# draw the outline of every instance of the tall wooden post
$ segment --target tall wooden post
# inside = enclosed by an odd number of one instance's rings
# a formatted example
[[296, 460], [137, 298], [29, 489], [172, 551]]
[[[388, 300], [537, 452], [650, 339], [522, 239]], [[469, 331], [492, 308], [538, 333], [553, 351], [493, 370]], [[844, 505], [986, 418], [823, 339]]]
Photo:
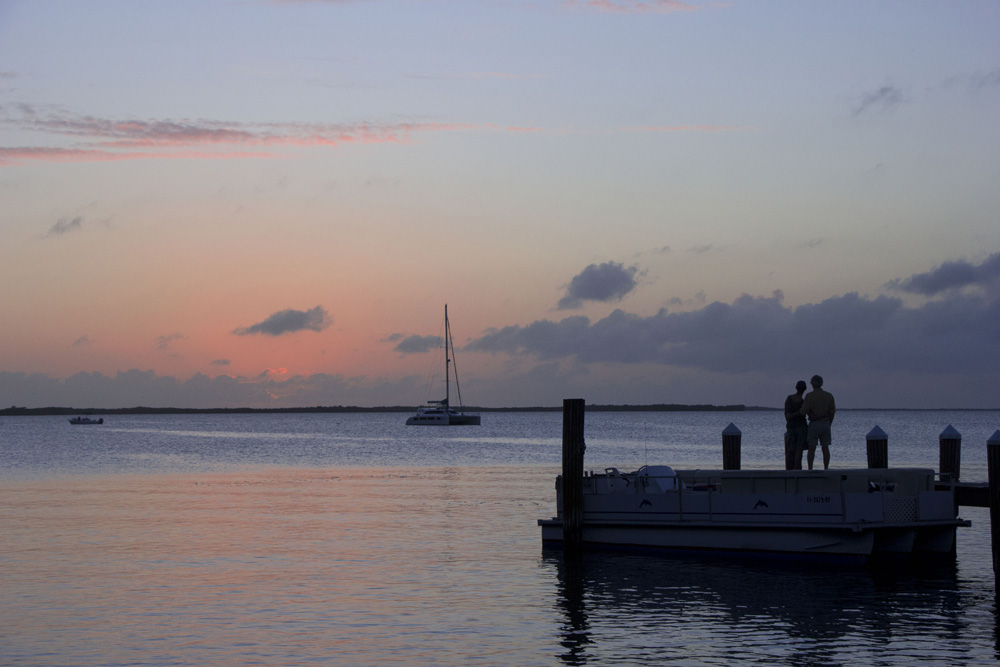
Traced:
[[582, 544], [583, 495], [583, 479], [585, 446], [584, 431], [585, 403], [584, 399], [564, 399], [563, 410], [562, 490], [563, 510], [563, 540], [564, 550], [567, 555], [576, 555], [580, 553]]
[[741, 470], [741, 438], [742, 434], [739, 428], [731, 423], [722, 431], [723, 459], [723, 470]]
[[958, 481], [960, 476], [961, 448], [961, 442], [962, 436], [950, 423], [945, 430], [939, 435], [939, 472], [943, 481], [947, 475], [954, 481]]
[[1000, 430], [998, 430], [987, 440], [988, 478], [989, 501], [991, 524], [991, 538], [993, 567], [995, 578], [995, 584], [1000, 594], [1000, 581], [997, 581], [997, 575], [1000, 571]]
[[868, 469], [883, 469], [888, 468], [888, 436], [877, 424], [866, 436]]

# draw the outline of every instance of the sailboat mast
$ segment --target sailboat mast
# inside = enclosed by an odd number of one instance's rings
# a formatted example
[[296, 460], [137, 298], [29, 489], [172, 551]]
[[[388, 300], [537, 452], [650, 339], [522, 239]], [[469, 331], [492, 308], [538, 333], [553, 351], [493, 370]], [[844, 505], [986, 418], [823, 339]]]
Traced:
[[445, 346], [446, 368], [446, 395], [444, 408], [447, 410], [450, 406], [449, 397], [450, 399], [450, 387], [449, 383], [450, 375], [450, 357], [451, 339], [447, 308], [447, 304], [445, 304]]

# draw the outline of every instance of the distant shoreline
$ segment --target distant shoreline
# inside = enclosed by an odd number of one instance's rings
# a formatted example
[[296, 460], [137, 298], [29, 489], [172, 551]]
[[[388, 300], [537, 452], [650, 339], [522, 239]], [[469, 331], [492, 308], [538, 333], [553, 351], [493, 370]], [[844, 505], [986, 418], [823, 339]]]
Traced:
[[[13, 406], [0, 410], [0, 416], [62, 416], [85, 415], [160, 415], [183, 414], [313, 414], [336, 413], [408, 413], [416, 411], [416, 406], [391, 406], [371, 407], [349, 406], [326, 406], [283, 408], [165, 408], [139, 406], [128, 408], [87, 408], [55, 407], [33, 408]], [[588, 404], [585, 409], [590, 412], [725, 412], [782, 411], [779, 407], [732, 405], [685, 404], [611, 405]], [[841, 411], [906, 411], [910, 412], [947, 411], [978, 412], [993, 411], [997, 408], [841, 408]], [[562, 406], [508, 407], [503, 408], [471, 407], [463, 408], [467, 412], [562, 412]]]
[[[166, 408], [140, 406], [128, 408], [87, 408], [55, 407], [33, 408], [13, 406], [0, 410], [0, 416], [57, 416], [91, 414], [96, 415], [137, 414], [236, 414], [355, 413], [408, 413], [417, 411], [417, 406], [389, 406], [371, 407], [349, 406], [327, 406], [280, 408]], [[619, 411], [628, 412], [647, 411], [724, 411], [775, 410], [779, 408], [751, 407], [740, 405], [701, 405], [655, 404], [651, 405], [587, 405], [586, 410], [597, 412]], [[464, 407], [464, 412], [562, 412], [562, 406], [490, 408], [486, 407]]]

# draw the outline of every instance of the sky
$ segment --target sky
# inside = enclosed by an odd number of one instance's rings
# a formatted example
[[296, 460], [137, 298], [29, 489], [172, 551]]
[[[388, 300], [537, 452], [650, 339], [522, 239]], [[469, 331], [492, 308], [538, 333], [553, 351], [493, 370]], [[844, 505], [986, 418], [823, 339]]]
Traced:
[[463, 404], [490, 407], [557, 406], [567, 397], [598, 404], [738, 404], [780, 407], [798, 380], [820, 374], [842, 408], [1000, 408], [1000, 3], [989, 1], [870, 1], [476, 0], [0, 0], [0, 406], [143, 407], [411, 406], [443, 397], [441, 342], [445, 303], [451, 320]]

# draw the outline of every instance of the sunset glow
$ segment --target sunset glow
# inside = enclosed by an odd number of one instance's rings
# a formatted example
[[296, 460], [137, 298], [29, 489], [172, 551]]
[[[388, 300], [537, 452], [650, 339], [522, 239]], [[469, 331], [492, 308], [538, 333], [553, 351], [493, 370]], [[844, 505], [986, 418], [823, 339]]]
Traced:
[[843, 407], [997, 407], [994, 377], [1000, 369], [1000, 131], [1000, 6], [988, 3], [838, 4], [603, 0], [505, 3], [419, 1], [66, 3], [35, 0], [0, 4], [0, 300], [0, 406], [289, 407], [303, 405], [415, 405], [425, 401], [431, 350], [400, 345], [438, 335], [445, 303], [449, 305], [466, 401], [483, 407], [557, 405], [567, 396], [612, 404], [691, 403], [779, 405], [798, 380], [821, 372]]

